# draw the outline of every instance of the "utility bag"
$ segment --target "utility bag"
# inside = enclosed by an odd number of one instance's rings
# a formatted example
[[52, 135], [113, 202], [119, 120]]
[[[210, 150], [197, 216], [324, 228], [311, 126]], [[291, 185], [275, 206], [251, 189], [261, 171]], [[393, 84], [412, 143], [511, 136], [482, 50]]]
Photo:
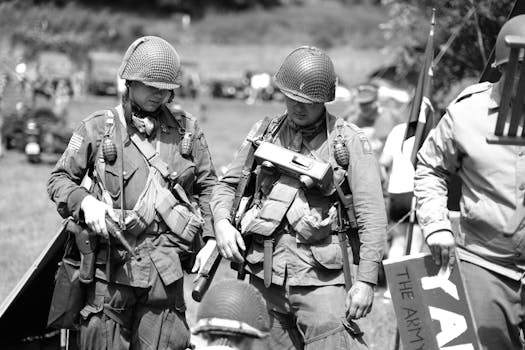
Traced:
[[80, 310], [84, 307], [85, 301], [85, 284], [80, 281], [80, 255], [75, 243], [75, 237], [68, 231], [67, 227], [68, 219], [64, 225], [63, 233], [69, 235], [66, 245], [64, 256], [59, 264], [55, 277], [55, 284], [50, 308], [48, 316], [48, 327], [59, 329], [77, 329], [80, 322]]

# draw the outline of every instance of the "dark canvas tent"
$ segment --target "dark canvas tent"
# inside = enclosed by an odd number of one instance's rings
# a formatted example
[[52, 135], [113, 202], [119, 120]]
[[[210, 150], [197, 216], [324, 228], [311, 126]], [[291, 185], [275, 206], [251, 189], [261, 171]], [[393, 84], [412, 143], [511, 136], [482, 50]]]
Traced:
[[47, 327], [47, 319], [54, 287], [54, 278], [58, 262], [62, 259], [66, 236], [61, 229], [54, 237], [9, 295], [0, 306], [0, 349], [6, 350], [15, 349], [19, 350], [60, 349], [60, 331]]

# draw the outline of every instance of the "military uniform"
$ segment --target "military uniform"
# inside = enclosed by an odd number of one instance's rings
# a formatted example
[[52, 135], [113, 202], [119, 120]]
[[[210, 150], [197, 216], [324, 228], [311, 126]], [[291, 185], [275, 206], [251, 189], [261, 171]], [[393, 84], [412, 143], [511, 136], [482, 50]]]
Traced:
[[[346, 348], [351, 345], [359, 345], [361, 333], [355, 324], [347, 322], [344, 313], [345, 297], [342, 254], [352, 254], [351, 250], [342, 253], [333, 227], [335, 216], [333, 211], [337, 196], [333, 185], [326, 191], [301, 187], [299, 181], [283, 174], [267, 178], [262, 171], [257, 178], [260, 194], [252, 193], [247, 195], [262, 196], [247, 212], [242, 221], [243, 232], [249, 234], [278, 217], [283, 219], [270, 226], [276, 229], [271, 234], [273, 245], [271, 286], [267, 288], [262, 284], [263, 273], [264, 248], [260, 235], [254, 235], [246, 257], [247, 269], [251, 274], [250, 282], [259, 289], [266, 299], [271, 319], [271, 349], [281, 349], [310, 347], [317, 349], [324, 347], [332, 349]], [[359, 238], [361, 242], [360, 260], [355, 279], [376, 284], [385, 238], [386, 219], [377, 165], [371, 146], [365, 135], [357, 128], [325, 112], [320, 121], [309, 127], [298, 127], [286, 115], [272, 119], [267, 134], [276, 134], [270, 141], [278, 145], [330, 164], [334, 170], [334, 181], [341, 183], [348, 177], [359, 228]], [[229, 219], [235, 191], [251, 144], [245, 141], [224, 176], [214, 190], [211, 205], [215, 221]], [[335, 160], [333, 154], [333, 139], [339, 134], [343, 137], [350, 155], [350, 166], [345, 170]], [[260, 121], [252, 129], [247, 139], [253, 137], [260, 126]]]
[[[157, 125], [155, 134], [148, 138], [143, 137], [129, 120], [124, 120], [124, 108], [120, 105], [110, 111], [97, 112], [83, 120], [73, 135], [67, 149], [52, 172], [48, 185], [49, 195], [56, 204], [61, 216], [82, 220], [81, 202], [90, 192], [80, 184], [86, 175], [94, 180], [91, 193], [115, 208], [120, 210], [120, 196], [118, 160], [112, 163], [105, 161], [101, 150], [103, 141], [109, 130], [111, 142], [118, 145], [117, 128], [107, 126], [122, 122], [120, 129], [124, 155], [123, 174], [127, 230], [125, 236], [140, 259], [130, 258], [118, 244], [100, 240], [97, 259], [96, 282], [88, 286], [87, 304], [81, 312], [83, 329], [81, 341], [83, 347], [125, 349], [130, 343], [157, 348], [185, 348], [189, 343], [189, 334], [184, 314], [185, 308], [182, 285], [183, 272], [182, 266], [195, 251], [191, 241], [174, 233], [155, 209], [162, 177], [150, 166], [132, 138], [138, 137], [154, 146], [160, 157], [169, 166], [172, 183], [180, 185], [190, 201], [205, 219], [202, 225], [202, 237], [213, 236], [209, 204], [212, 188], [217, 181], [204, 135], [195, 120], [183, 112], [173, 115], [164, 105], [156, 114]], [[180, 155], [180, 143], [187, 130], [193, 133], [192, 152], [187, 156]], [[97, 324], [115, 337], [99, 338]]]
[[468, 87], [448, 108], [435, 130], [431, 132], [418, 154], [418, 164], [415, 177], [415, 190], [418, 219], [426, 238], [440, 230], [452, 231], [447, 208], [447, 183], [453, 173], [458, 173], [462, 181], [459, 232], [455, 238], [469, 296], [482, 345], [488, 349], [522, 349], [520, 334], [525, 315], [523, 287], [525, 280], [525, 261], [523, 253], [523, 242], [525, 235], [522, 216], [520, 225], [512, 225], [518, 208], [522, 207], [525, 193], [525, 146], [519, 146], [487, 144], [486, 137], [494, 132], [500, 100], [497, 84], [483, 83]]

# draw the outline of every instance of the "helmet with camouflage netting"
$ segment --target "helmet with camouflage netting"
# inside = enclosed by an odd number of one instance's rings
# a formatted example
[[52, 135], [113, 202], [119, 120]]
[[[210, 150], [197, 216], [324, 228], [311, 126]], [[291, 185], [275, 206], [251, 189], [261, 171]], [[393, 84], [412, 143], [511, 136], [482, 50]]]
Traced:
[[337, 79], [332, 61], [324, 52], [315, 47], [303, 46], [292, 51], [285, 59], [275, 77], [275, 81], [278, 88], [288, 97], [299, 102], [308, 103], [322, 103], [334, 100]]
[[119, 77], [125, 80], [142, 82], [146, 85], [165, 90], [173, 90], [180, 86], [181, 78], [182, 75], [180, 58], [174, 47], [165, 40], [159, 37], [153, 36], [145, 36], [136, 40], [130, 45], [125, 54], [121, 65], [119, 69]]
[[225, 280], [212, 285], [203, 299], [197, 313], [197, 323], [192, 329], [193, 334], [205, 333], [217, 335], [244, 336], [255, 338], [265, 338], [269, 333], [269, 319], [266, 305], [262, 296], [258, 290], [250, 284], [236, 280]]
[[[509, 58], [510, 48], [505, 42], [505, 36], [514, 36], [525, 37], [525, 15], [520, 15], [512, 18], [507, 21], [502, 27], [497, 37], [495, 47], [495, 59], [492, 67], [497, 67], [508, 62]], [[519, 56], [519, 61], [523, 60], [524, 55], [522, 49]]]

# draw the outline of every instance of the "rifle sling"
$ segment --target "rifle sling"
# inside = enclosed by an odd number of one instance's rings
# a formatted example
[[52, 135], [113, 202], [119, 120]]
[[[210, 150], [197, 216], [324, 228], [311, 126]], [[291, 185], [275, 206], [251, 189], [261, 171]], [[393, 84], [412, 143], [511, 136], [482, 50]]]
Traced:
[[[234, 221], [237, 209], [244, 194], [245, 190], [250, 178], [253, 167], [255, 157], [254, 156], [255, 150], [256, 148], [254, 143], [252, 142], [243, 166], [242, 171], [241, 178], [236, 189], [231, 211], [230, 216]], [[265, 117], [255, 134], [253, 139], [256, 140], [260, 138], [265, 134], [268, 127], [271, 121], [269, 117]], [[235, 225], [238, 223], [234, 223]]]

